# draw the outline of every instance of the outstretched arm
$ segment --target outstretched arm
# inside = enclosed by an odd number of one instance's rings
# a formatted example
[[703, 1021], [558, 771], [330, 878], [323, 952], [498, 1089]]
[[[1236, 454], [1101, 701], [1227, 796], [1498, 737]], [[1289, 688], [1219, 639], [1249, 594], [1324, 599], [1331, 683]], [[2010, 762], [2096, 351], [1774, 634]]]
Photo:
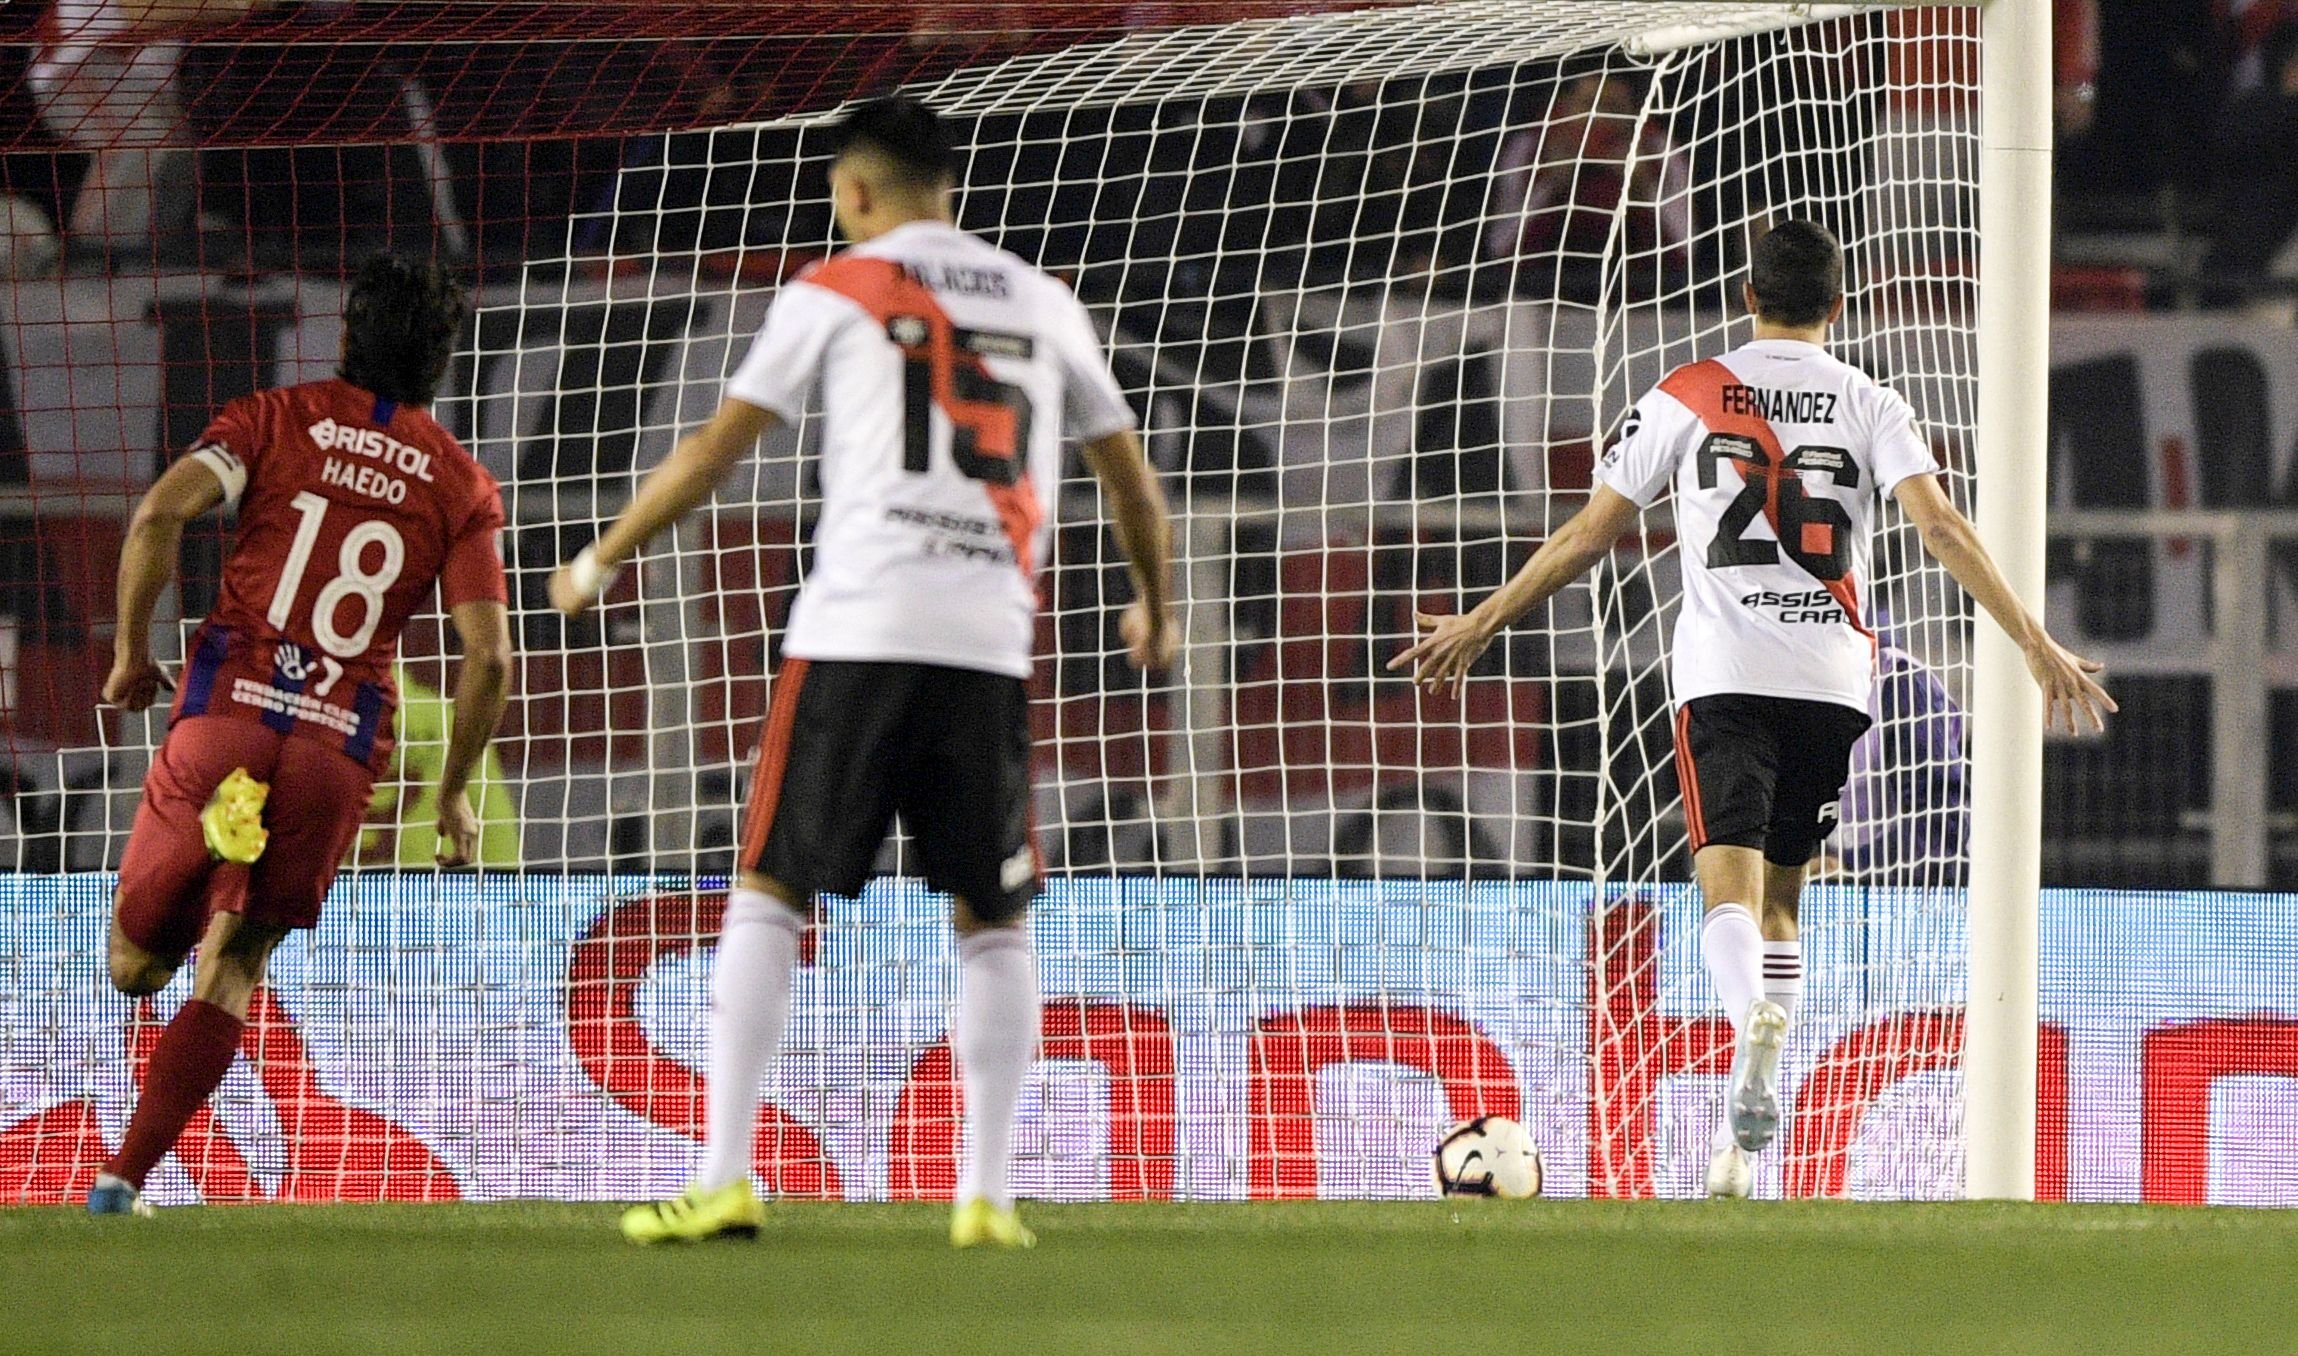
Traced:
[[462, 664], [454, 695], [448, 746], [438, 785], [437, 861], [444, 866], [466, 865], [476, 857], [481, 828], [468, 796], [468, 784], [499, 724], [506, 703], [512, 663], [512, 648], [505, 604], [489, 600], [457, 604], [450, 616], [462, 646]]
[[555, 572], [548, 583], [551, 605], [569, 616], [580, 615], [595, 604], [621, 566], [649, 540], [704, 501], [779, 418], [771, 412], [741, 400], [726, 399], [707, 423], [683, 438], [669, 456], [643, 482], [627, 507], [595, 542]]
[[225, 498], [225, 487], [215, 472], [198, 458], [186, 456], [170, 467], [141, 499], [130, 523], [122, 547], [116, 593], [117, 625], [113, 666], [103, 688], [104, 700], [129, 712], [150, 707], [169, 680], [151, 657], [150, 632], [158, 597], [175, 572], [184, 525], [216, 508]]
[[1139, 668], [1163, 668], [1171, 662], [1178, 645], [1178, 630], [1172, 618], [1170, 594], [1170, 526], [1166, 502], [1157, 476], [1147, 463], [1138, 435], [1127, 429], [1083, 444], [1082, 452], [1087, 467], [1095, 474], [1111, 506], [1117, 539], [1128, 560], [1136, 595], [1121, 619], [1121, 631], [1132, 662]]
[[1915, 525], [1927, 550], [2018, 644], [2045, 699], [2045, 729], [2063, 729], [2070, 734], [2080, 733], [2084, 721], [2092, 731], [2103, 731], [2105, 714], [2120, 709], [2093, 676], [2104, 671], [2101, 662], [2077, 656], [2054, 640], [2002, 576], [1968, 519], [1953, 505], [1934, 474], [1918, 474], [1901, 481], [1893, 494]]
[[1635, 503], [1609, 486], [1597, 484], [1588, 504], [1541, 546], [1512, 579], [1470, 611], [1452, 617], [1415, 613], [1421, 639], [1387, 664], [1389, 672], [1414, 666], [1414, 681], [1431, 693], [1454, 693], [1495, 634], [1575, 581], [1609, 552], [1640, 511]]

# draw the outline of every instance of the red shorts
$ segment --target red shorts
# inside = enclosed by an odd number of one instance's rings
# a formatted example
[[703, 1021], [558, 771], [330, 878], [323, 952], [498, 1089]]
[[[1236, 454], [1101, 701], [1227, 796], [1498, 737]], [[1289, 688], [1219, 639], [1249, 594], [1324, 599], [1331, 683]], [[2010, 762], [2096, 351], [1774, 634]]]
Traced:
[[[117, 918], [128, 940], [155, 956], [180, 959], [197, 942], [212, 911], [236, 912], [248, 920], [295, 929], [315, 926], [327, 892], [364, 819], [373, 784], [373, 773], [325, 741], [280, 734], [255, 721], [223, 716], [196, 716], [176, 721], [148, 773], [123, 861], [115, 903]], [[270, 832], [263, 855], [249, 868], [215, 862], [205, 847], [199, 817], [219, 782], [240, 766], [272, 788], [262, 819]]]

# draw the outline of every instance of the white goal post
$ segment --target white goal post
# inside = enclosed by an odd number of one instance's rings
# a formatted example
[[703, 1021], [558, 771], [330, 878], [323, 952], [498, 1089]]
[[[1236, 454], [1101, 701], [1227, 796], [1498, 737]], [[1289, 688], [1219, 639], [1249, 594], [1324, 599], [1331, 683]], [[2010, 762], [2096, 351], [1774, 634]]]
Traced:
[[[2039, 611], [2045, 588], [2052, 188], [2052, 8], [2048, 0], [1980, 0], [1982, 57], [1976, 522], [1983, 540], [2020, 596]], [[1967, 1196], [1973, 1199], [2031, 1200], [2035, 1197], [2037, 1126], [2038, 913], [2042, 822], [2042, 710], [2022, 656], [2000, 629], [1982, 623], [1974, 636], [1971, 743], [1973, 817], [1969, 881], [1969, 973], [1962, 1063]], [[1769, 6], [1772, 12], [1655, 29], [1630, 46], [1652, 53], [1859, 10], [1858, 5]]]
[[[2048, 0], [1980, 0], [1982, 61], [1976, 521], [1983, 541], [2021, 597], [2039, 610], [2046, 580], [2050, 277], [2052, 207], [2052, 8]], [[1965, 1191], [1970, 1199], [2032, 1200], [2035, 1196], [2037, 1127], [2038, 912], [2042, 822], [2042, 710], [2022, 656], [2000, 629], [1981, 623], [1974, 638], [1971, 743], [1973, 817], [1969, 882], [1969, 972], [1963, 1056]], [[1634, 46], [1652, 52], [1857, 10], [1856, 6], [1793, 4], [1766, 15], [1655, 29]]]
[[[2052, 7], [2048, 0], [1987, 0], [1982, 15], [1982, 107], [1977, 525], [1982, 539], [2020, 596], [2039, 609], [2045, 586], [2052, 197]], [[2038, 924], [2042, 822], [2042, 710], [2022, 656], [1998, 628], [1981, 624], [1975, 638], [1972, 768], [1974, 814], [1969, 893], [1969, 971], [1963, 1065], [1967, 1195], [1974, 1199], [2032, 1200], [2036, 1193], [2037, 1116]]]
[[[2046, 581], [2050, 277], [2052, 207], [2052, 8], [2048, 0], [1982, 0], [1982, 59], [1976, 520], [1982, 539], [2020, 596], [2039, 611]], [[1972, 1199], [2032, 1200], [2035, 1196], [2037, 1128], [2038, 913], [2042, 822], [2042, 710], [2022, 655], [1999, 629], [1982, 623], [1974, 639], [1971, 743], [1973, 817], [1969, 882], [1969, 972], [1963, 1056], [1965, 1192]], [[1856, 11], [1857, 5], [1772, 6], [1772, 13], [1655, 29], [1631, 46], [1653, 52]]]

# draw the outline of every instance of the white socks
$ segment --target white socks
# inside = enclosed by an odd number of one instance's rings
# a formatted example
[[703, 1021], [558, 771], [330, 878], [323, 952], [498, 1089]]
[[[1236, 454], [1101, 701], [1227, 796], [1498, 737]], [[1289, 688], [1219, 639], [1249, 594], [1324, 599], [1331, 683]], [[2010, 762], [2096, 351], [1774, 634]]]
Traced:
[[762, 1080], [779, 1047], [791, 1005], [792, 980], [803, 919], [789, 906], [760, 892], [737, 888], [730, 894], [715, 961], [707, 1062], [705, 1154], [697, 1185], [711, 1191], [747, 1177], [751, 1169]]
[[963, 1084], [968, 1147], [956, 1196], [958, 1204], [982, 1197], [1001, 1210], [1011, 1206], [1010, 1165], [1017, 1098], [1039, 1047], [1040, 999], [1036, 965], [1027, 924], [989, 928], [958, 939], [960, 991], [952, 1032], [953, 1047]]
[[1708, 911], [1701, 927], [1702, 958], [1735, 1032], [1742, 1027], [1749, 1007], [1763, 995], [1763, 960], [1764, 944], [1756, 918], [1746, 905], [1727, 902]]
[[1792, 1022], [1803, 990], [1803, 964], [1800, 940], [1778, 941], [1766, 940], [1763, 945], [1763, 996], [1783, 1009]]

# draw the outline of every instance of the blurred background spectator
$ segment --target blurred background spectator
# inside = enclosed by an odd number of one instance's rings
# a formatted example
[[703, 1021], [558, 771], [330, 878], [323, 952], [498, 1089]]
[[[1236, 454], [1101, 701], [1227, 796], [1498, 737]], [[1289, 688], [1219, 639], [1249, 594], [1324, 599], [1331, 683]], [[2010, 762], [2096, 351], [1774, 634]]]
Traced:
[[1398, 82], [1395, 88], [1367, 80], [1332, 89], [1303, 89], [1284, 102], [1264, 104], [1259, 149], [1272, 160], [1268, 174], [1271, 241], [1298, 241], [1302, 249], [1295, 262], [1306, 276], [1328, 279], [1425, 276], [1437, 265], [1446, 223], [1446, 182], [1451, 176], [1451, 138], [1460, 118], [1456, 101], [1440, 93], [1431, 98], [1422, 81]]
[[2269, 272], [2298, 224], [2298, 20], [2282, 19], [2269, 29], [2243, 61], [2259, 78], [2238, 82], [2218, 118], [2212, 142], [2216, 182], [2226, 188], [2219, 196], [2209, 246], [2201, 261], [2205, 303], [2230, 303], [2242, 300], [2246, 292], [2269, 284]]
[[826, 194], [826, 184], [801, 193], [797, 135], [790, 129], [739, 125], [772, 96], [772, 73], [734, 53], [713, 51], [698, 43], [670, 43], [666, 57], [687, 67], [679, 119], [697, 129], [637, 136], [622, 144], [618, 171], [612, 183], [575, 223], [575, 250], [583, 255], [609, 252], [620, 258], [707, 253], [781, 245], [786, 241], [829, 239], [829, 216], [817, 205]]
[[1657, 258], [1659, 269], [1641, 266], [1626, 270], [1630, 287], [1644, 295], [1664, 277], [1682, 272], [1691, 234], [1691, 163], [1662, 121], [1641, 121], [1639, 83], [1617, 72], [1596, 71], [1534, 93], [1555, 98], [1503, 141], [1493, 176], [1485, 237], [1486, 259], [1505, 264], [1513, 291], [1592, 304], [1600, 294], [1617, 213], [1622, 235], [1616, 246], [1643, 260]]
[[254, 0], [53, 0], [41, 22], [41, 42], [27, 79], [45, 127], [65, 145], [90, 156], [63, 227], [67, 255], [114, 262], [172, 252], [188, 255], [197, 202], [188, 121], [179, 82], [184, 36], [243, 17]]
[[2298, 4], [2290, 0], [2214, 0], [2213, 15], [2227, 59], [2227, 82], [2236, 95], [2274, 82], [2275, 59], [2267, 50], [2278, 28], [2298, 19]]
[[[466, 263], [482, 278], [591, 258], [667, 258], [828, 242], [819, 175], [782, 116], [1012, 51], [1015, 35], [957, 30], [945, 12], [921, 11], [908, 30], [856, 35], [836, 49], [761, 38], [431, 40], [397, 25], [430, 7], [328, 0], [55, 0], [0, 10], [0, 181], [13, 269], [35, 273], [61, 236], [69, 263], [184, 257], [203, 211], [208, 268], [325, 270], [378, 247], [421, 250]], [[1591, 64], [1558, 80], [1552, 65], [1303, 87], [1284, 93], [994, 114], [973, 127], [964, 223], [1095, 287], [1224, 301], [1272, 286], [1324, 281], [1458, 283], [1471, 265], [1495, 291], [1593, 301], [1615, 216], [1633, 265], [1612, 282], [1624, 299], [1661, 294], [1692, 260], [1737, 249], [1699, 222], [1761, 209], [1761, 186], [1724, 183], [1737, 138], [1799, 133], [1794, 110], [1739, 104], [1717, 128], [1640, 117], [1650, 91], [1643, 73]], [[2054, 0], [2061, 255], [2082, 304], [2227, 305], [2290, 295], [2298, 269], [2278, 268], [2297, 222], [2298, 0]], [[1969, 112], [1886, 101], [1884, 72], [1862, 72], [1846, 88], [1879, 95], [1843, 106], [1842, 136]], [[1920, 36], [1891, 44], [1893, 63], [1930, 60]], [[1960, 182], [1959, 167], [1911, 165], [1918, 179]], [[161, 142], [238, 143], [190, 155]], [[344, 24], [358, 28], [358, 43], [318, 41]]]
[[[0, 61], [6, 190], [45, 212], [81, 257], [174, 251], [205, 208], [209, 268], [328, 269], [373, 248], [415, 248], [465, 263], [484, 278], [589, 257], [665, 257], [826, 244], [831, 234], [816, 173], [784, 115], [1010, 51], [1014, 34], [958, 32], [927, 10], [904, 32], [858, 34], [839, 52], [763, 39], [394, 39], [395, 6], [243, 0], [53, 0], [52, 9], [0, 11], [16, 79]], [[1630, 256], [1627, 297], [1662, 293], [1691, 259], [1738, 247], [1697, 229], [1706, 214], [1741, 214], [1718, 170], [1747, 132], [1644, 119], [1649, 78], [1624, 69], [1494, 68], [1263, 94], [991, 115], [974, 126], [962, 221], [1051, 266], [1102, 272], [1129, 288], [1213, 298], [1297, 280], [1428, 280], [1467, 273], [1506, 292], [1593, 302], [1615, 207]], [[2298, 0], [2176, 0], [2159, 5], [2053, 0], [2065, 258], [2076, 267], [2127, 272], [2144, 302], [2220, 303], [2285, 287], [2271, 276], [2298, 190], [2234, 176], [2234, 165], [2286, 162], [2290, 25]], [[1733, 121], [1768, 120], [1797, 137], [1793, 112], [1749, 107]], [[192, 157], [155, 144], [185, 139], [241, 143]], [[294, 40], [364, 23], [358, 44]], [[1852, 105], [1844, 126], [1908, 111]], [[37, 239], [38, 218], [12, 208], [9, 224]]]

